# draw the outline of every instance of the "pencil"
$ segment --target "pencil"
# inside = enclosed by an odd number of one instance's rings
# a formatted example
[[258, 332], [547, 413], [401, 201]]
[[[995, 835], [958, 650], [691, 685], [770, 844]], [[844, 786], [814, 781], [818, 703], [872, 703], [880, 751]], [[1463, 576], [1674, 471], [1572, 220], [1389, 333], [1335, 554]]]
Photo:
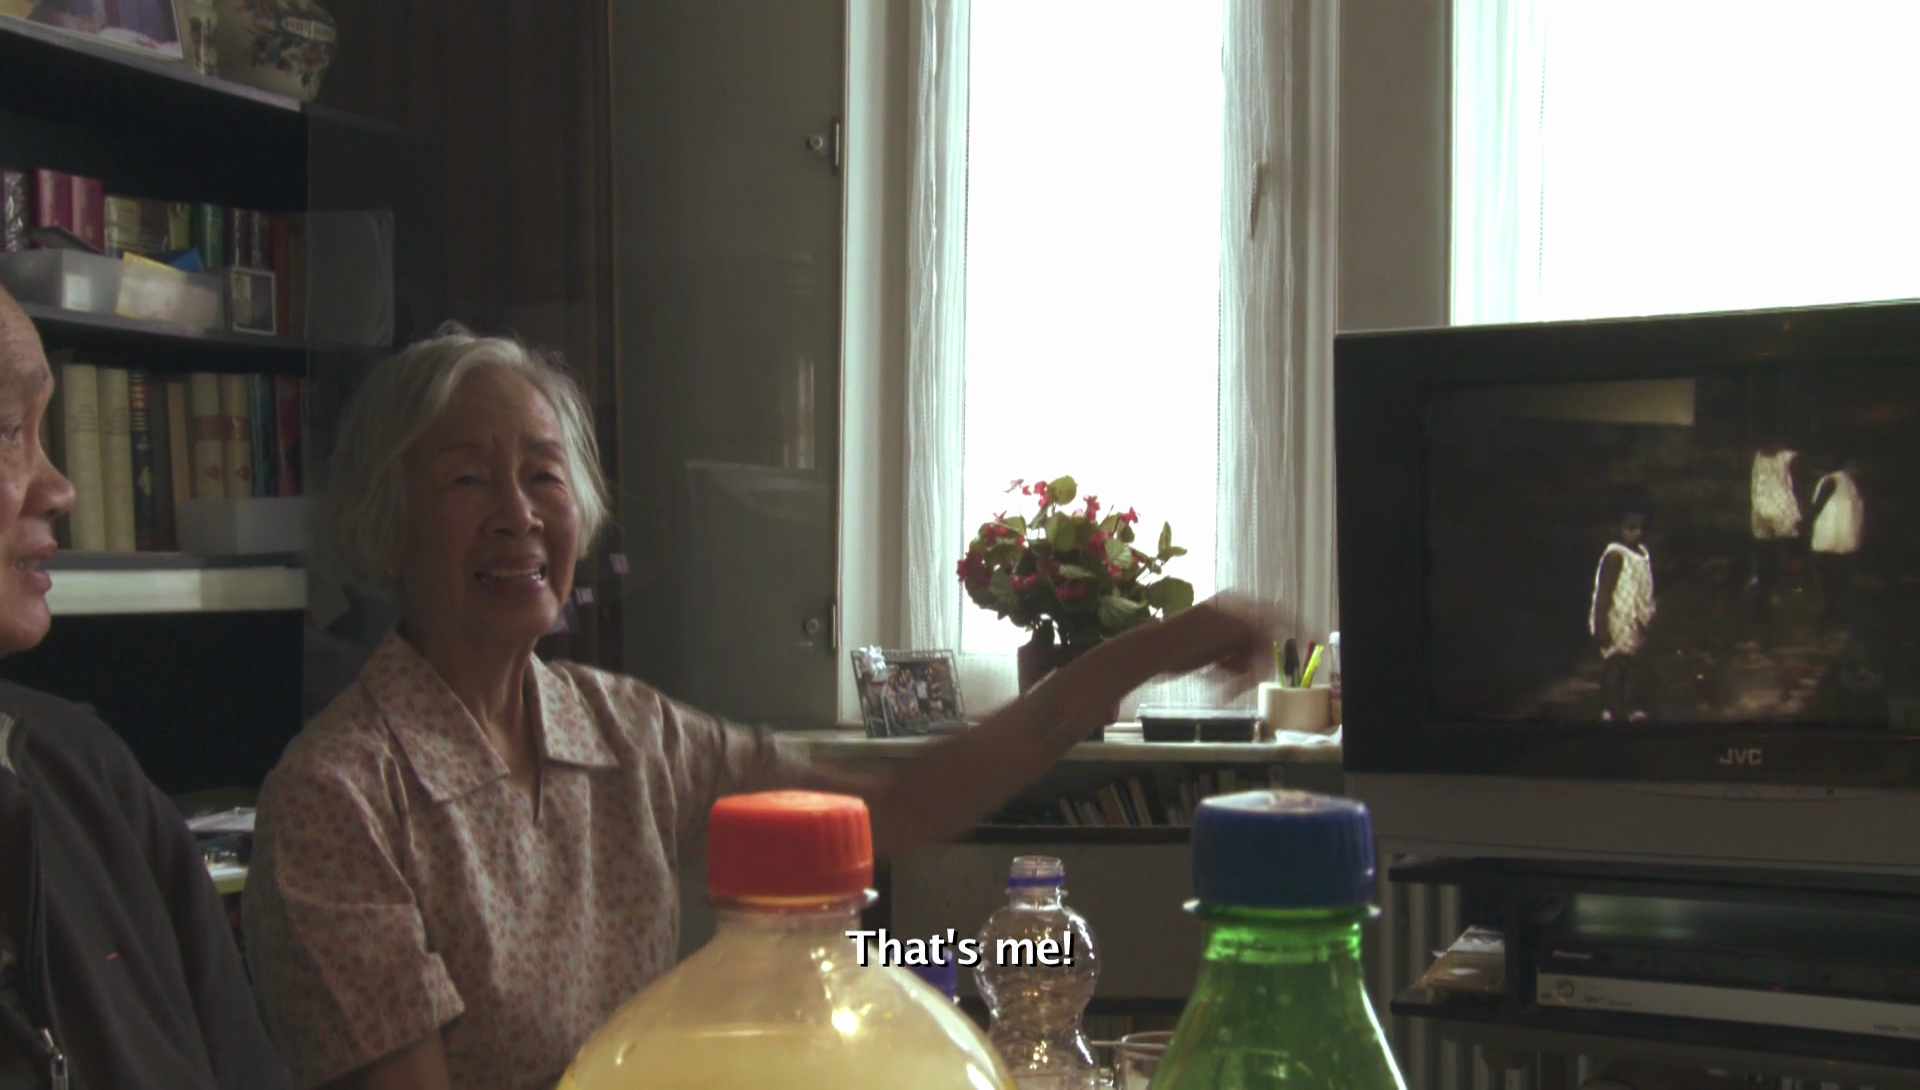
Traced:
[[1302, 674], [1300, 684], [1302, 688], [1310, 687], [1314, 676], [1321, 661], [1324, 648], [1316, 646], [1313, 651]]

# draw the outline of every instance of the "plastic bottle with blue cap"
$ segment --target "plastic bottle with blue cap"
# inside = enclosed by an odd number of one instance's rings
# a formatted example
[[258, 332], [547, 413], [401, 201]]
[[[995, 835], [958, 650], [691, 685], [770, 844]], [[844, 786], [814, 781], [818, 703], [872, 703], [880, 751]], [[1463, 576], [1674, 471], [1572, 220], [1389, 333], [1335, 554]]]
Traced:
[[1374, 910], [1375, 854], [1369, 813], [1361, 802], [1294, 791], [1260, 791], [1213, 798], [1197, 807], [1192, 832], [1192, 872], [1196, 899], [1187, 906], [1209, 930], [1199, 978], [1151, 1083], [1152, 1090], [1404, 1090], [1404, 1084], [1367, 995], [1361, 957], [1361, 927]]
[[974, 969], [976, 984], [991, 1014], [989, 1038], [1022, 1090], [1095, 1090], [1097, 1066], [1083, 1030], [1082, 1015], [1094, 992], [1099, 972], [1099, 955], [1086, 919], [1065, 904], [1065, 873], [1059, 858], [1021, 855], [1011, 862], [1007, 904], [992, 914], [979, 932], [980, 958]]

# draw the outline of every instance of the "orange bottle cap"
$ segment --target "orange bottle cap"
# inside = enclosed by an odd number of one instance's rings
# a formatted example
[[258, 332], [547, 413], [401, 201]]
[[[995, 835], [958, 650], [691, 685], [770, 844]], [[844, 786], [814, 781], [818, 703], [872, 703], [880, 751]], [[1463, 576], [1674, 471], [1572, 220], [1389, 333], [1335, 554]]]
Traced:
[[869, 812], [866, 803], [857, 797], [809, 791], [775, 791], [724, 797], [715, 802], [710, 815], [708, 846], [708, 892], [714, 900], [768, 897], [840, 897], [863, 892], [873, 884], [873, 852]]

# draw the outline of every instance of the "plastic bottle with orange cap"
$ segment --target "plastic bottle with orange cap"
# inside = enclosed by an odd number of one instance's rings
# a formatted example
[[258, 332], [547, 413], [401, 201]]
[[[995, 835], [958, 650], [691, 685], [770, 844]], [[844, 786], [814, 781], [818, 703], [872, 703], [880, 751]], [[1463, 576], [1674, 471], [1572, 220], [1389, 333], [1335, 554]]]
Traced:
[[719, 914], [716, 935], [706, 946], [629, 1001], [582, 1047], [560, 1084], [560, 1090], [687, 1090], [694, 1087], [780, 1086], [783, 1090], [857, 1090], [910, 1087], [920, 1090], [1013, 1090], [1015, 1083], [983, 1034], [949, 999], [904, 969], [861, 963], [848, 932], [859, 928], [859, 915], [872, 901], [873, 854], [868, 809], [858, 798], [809, 792], [785, 791], [722, 798], [712, 809], [708, 838], [708, 890]]

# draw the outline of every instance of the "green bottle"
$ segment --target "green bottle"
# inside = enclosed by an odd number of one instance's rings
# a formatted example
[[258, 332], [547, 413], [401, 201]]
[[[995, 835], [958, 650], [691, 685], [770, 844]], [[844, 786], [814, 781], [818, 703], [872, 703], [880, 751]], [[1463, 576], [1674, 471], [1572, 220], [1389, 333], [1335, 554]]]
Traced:
[[1155, 1090], [1402, 1090], [1405, 1086], [1365, 991], [1360, 930], [1370, 913], [1375, 876], [1373, 837], [1367, 809], [1356, 801], [1292, 791], [1258, 791], [1204, 801], [1194, 817], [1191, 864], [1197, 900], [1187, 906], [1209, 929], [1200, 977], [1150, 1085]]

